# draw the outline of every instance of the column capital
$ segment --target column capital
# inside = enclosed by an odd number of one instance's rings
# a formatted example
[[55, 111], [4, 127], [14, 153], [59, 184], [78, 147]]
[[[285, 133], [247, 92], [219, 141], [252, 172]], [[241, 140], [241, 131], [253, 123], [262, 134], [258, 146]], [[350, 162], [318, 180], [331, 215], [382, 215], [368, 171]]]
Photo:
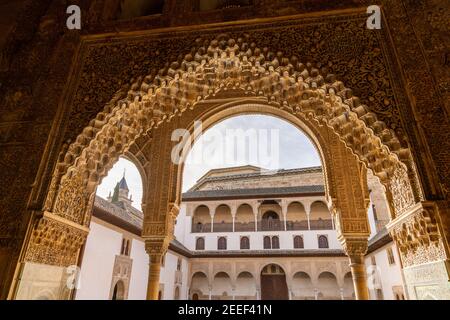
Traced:
[[363, 263], [364, 256], [368, 249], [368, 237], [359, 237], [341, 236], [339, 239], [343, 247], [344, 252], [348, 255], [352, 263]]
[[162, 258], [166, 253], [168, 249], [171, 239], [171, 237], [164, 237], [162, 238], [146, 238], [145, 241], [145, 249], [150, 258], [151, 263], [160, 263], [162, 259]]

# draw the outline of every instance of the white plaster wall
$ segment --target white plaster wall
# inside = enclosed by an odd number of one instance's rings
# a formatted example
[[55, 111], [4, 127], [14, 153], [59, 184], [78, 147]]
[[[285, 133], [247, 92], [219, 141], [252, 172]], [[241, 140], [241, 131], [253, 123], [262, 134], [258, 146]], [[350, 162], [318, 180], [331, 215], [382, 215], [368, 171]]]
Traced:
[[372, 205], [373, 204], [370, 200], [368, 212], [368, 217], [370, 230], [370, 234], [369, 239], [376, 235], [376, 227], [373, 210]]
[[80, 287], [77, 291], [76, 296], [76, 300], [105, 300], [109, 299], [112, 277], [113, 268], [116, 255], [120, 253], [122, 238], [122, 234], [91, 221], [89, 234], [87, 240], [81, 268], [81, 280]]
[[177, 263], [179, 256], [182, 260], [181, 271], [182, 276], [182, 280], [180, 288], [180, 300], [187, 299], [188, 285], [188, 269], [189, 265], [187, 259], [174, 253], [170, 251], [165, 255], [165, 261], [164, 265], [161, 269], [160, 280], [160, 284], [164, 286], [162, 298], [164, 300], [173, 300], [175, 292], [175, 280], [177, 269]]
[[128, 298], [130, 300], [145, 300], [146, 298], [148, 278], [149, 264], [149, 259], [148, 255], [145, 250], [145, 246], [144, 242], [133, 238], [131, 247], [130, 258], [133, 260], [132, 267], [130, 282]]
[[[263, 237], [266, 235], [270, 236], [275, 235], [279, 235], [280, 245], [280, 249], [293, 249], [293, 237], [296, 235], [302, 235], [304, 240], [304, 249], [318, 249], [318, 235], [327, 235], [330, 249], [343, 249], [337, 238], [337, 234], [335, 230], [308, 230], [286, 231], [263, 231], [251, 232], [247, 231], [237, 232], [217, 232], [195, 233], [191, 232], [192, 216], [187, 214], [192, 214], [192, 209], [201, 204], [209, 204], [206, 200], [204, 202], [181, 204], [176, 226], [175, 227], [175, 236], [184, 246], [190, 250], [195, 250], [195, 244], [198, 237], [205, 237], [205, 250], [217, 250], [217, 241], [218, 237], [225, 236], [227, 239], [227, 250], [240, 250], [240, 237], [245, 236], [250, 237], [250, 250], [263, 250]], [[319, 200], [323, 200], [323, 197], [309, 197], [305, 198], [294, 198], [284, 199], [287, 203], [298, 201], [308, 206], [315, 201]], [[238, 203], [246, 203], [249, 201], [241, 200]], [[372, 231], [376, 228], [371, 226]], [[370, 215], [373, 221], [373, 214]]]
[[[402, 273], [400, 266], [400, 259], [398, 255], [396, 247], [393, 243], [390, 243], [367, 255], [365, 259], [366, 268], [370, 268], [371, 264], [371, 257], [374, 256], [376, 263], [376, 269], [379, 275], [378, 278], [381, 283], [381, 288], [383, 292], [383, 296], [384, 300], [395, 300], [395, 299], [392, 287], [397, 286], [403, 286]], [[389, 265], [387, 253], [387, 248], [391, 248], [394, 254], [395, 264]], [[371, 299], [376, 299], [376, 294], [374, 290], [369, 290], [370, 292]], [[404, 288], [402, 292], [405, 292]], [[370, 282], [369, 284], [369, 288], [370, 289]], [[369, 271], [371, 270], [367, 269]]]
[[303, 230], [301, 231], [279, 231], [237, 232], [224, 232], [202, 233], [191, 233], [186, 236], [184, 245], [191, 250], [195, 250], [196, 237], [205, 237], [205, 250], [217, 250], [217, 242], [219, 237], [224, 236], [227, 238], [227, 250], [240, 250], [240, 239], [243, 235], [249, 237], [250, 241], [250, 250], [263, 250], [263, 240], [264, 236], [278, 236], [280, 241], [280, 249], [294, 249], [293, 244], [293, 240], [294, 236], [299, 235], [303, 236], [304, 244], [304, 249], [318, 249], [318, 235], [327, 235], [330, 249], [343, 249], [337, 238], [337, 234], [335, 230]]

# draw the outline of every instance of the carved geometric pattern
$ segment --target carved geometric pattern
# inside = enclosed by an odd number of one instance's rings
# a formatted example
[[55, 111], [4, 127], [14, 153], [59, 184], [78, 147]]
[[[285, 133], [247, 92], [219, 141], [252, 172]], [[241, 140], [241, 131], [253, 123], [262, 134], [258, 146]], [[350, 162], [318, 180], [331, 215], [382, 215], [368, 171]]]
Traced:
[[26, 261], [59, 266], [67, 266], [76, 264], [78, 257], [79, 250], [86, 239], [88, 234], [88, 230], [84, 230], [57, 220], [55, 220], [45, 215], [37, 221], [33, 229], [29, 245], [26, 251], [25, 260]]
[[321, 75], [319, 67], [309, 63], [303, 64], [295, 57], [288, 57], [255, 47], [245, 38], [234, 39], [222, 36], [202, 46], [195, 52], [185, 55], [183, 60], [173, 62], [159, 72], [137, 80], [131, 87], [126, 98], [119, 101], [113, 100], [114, 106], [110, 104], [90, 123], [69, 147], [64, 159], [57, 167], [59, 172], [53, 176], [55, 180], [64, 173], [61, 183], [70, 176], [82, 174], [86, 185], [97, 183], [106, 173], [116, 158], [128, 149], [136, 138], [186, 110], [194, 108], [197, 102], [212, 97], [225, 90], [240, 90], [249, 96], [262, 96], [267, 99], [267, 103], [296, 114], [308, 115], [333, 128], [352, 151], [374, 171], [383, 181], [393, 175], [399, 164], [399, 160], [410, 154], [407, 149], [402, 148], [394, 132], [391, 130], [372, 113], [332, 74]]
[[404, 214], [404, 218], [400, 218], [399, 222], [395, 220], [391, 222], [390, 232], [400, 252], [402, 262], [404, 267], [442, 260], [446, 260], [446, 255], [441, 235], [438, 226], [437, 218], [438, 216], [437, 208], [435, 206], [420, 203], [411, 210]]

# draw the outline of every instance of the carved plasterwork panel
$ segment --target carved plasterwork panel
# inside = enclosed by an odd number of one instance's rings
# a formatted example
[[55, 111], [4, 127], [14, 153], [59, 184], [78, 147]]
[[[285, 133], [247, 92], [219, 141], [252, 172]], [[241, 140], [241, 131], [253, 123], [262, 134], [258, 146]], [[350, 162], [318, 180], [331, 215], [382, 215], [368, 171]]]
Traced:
[[437, 207], [433, 205], [419, 203], [413, 208], [409, 212], [405, 213], [403, 218], [392, 221], [389, 225], [390, 232], [399, 250], [403, 265], [405, 267], [443, 260], [447, 259], [442, 236], [439, 229], [438, 220], [438, 214]]
[[87, 238], [88, 233], [88, 229], [81, 226], [72, 225], [58, 218], [52, 218], [51, 215], [44, 214], [44, 216], [36, 221], [28, 247], [26, 251], [25, 261], [58, 266], [67, 266], [76, 264], [80, 248]]
[[[374, 171], [382, 179], [387, 179], [393, 172], [405, 150], [393, 131], [389, 129], [364, 105], [332, 74], [322, 75], [320, 64], [301, 63], [296, 57], [288, 57], [255, 47], [249, 37], [235, 39], [223, 34], [212, 41], [196, 40], [200, 45], [195, 52], [185, 55], [183, 60], [173, 62], [166, 68], [137, 80], [131, 87], [126, 98], [119, 101], [113, 100], [90, 124], [69, 148], [63, 162], [57, 166], [59, 172], [77, 176], [83, 174], [84, 179], [90, 183], [95, 183], [105, 175], [112, 162], [122, 153], [141, 135], [189, 109], [195, 108], [197, 102], [214, 96], [229, 89], [238, 90], [245, 96], [262, 96], [271, 104], [295, 114], [309, 115], [333, 128], [352, 151]], [[66, 194], [60, 190], [59, 196]], [[57, 199], [57, 203], [66, 203]], [[55, 174], [56, 179], [61, 175]]]

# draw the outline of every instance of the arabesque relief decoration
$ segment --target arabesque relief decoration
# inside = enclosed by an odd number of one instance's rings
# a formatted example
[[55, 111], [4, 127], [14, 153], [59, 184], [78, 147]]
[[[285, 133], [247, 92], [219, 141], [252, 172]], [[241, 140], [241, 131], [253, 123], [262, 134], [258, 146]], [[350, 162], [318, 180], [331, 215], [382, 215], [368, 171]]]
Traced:
[[366, 253], [368, 249], [368, 244], [367, 237], [360, 237], [362, 238], [354, 237], [345, 237], [347, 238], [340, 239], [343, 247], [344, 252], [349, 256], [351, 260], [354, 259], [358, 260], [358, 264], [363, 262], [363, 258]]
[[396, 216], [400, 215], [406, 210], [412, 207], [415, 203], [413, 192], [408, 175], [407, 170], [403, 166], [399, 166], [389, 181], [389, 186], [388, 190], [391, 196], [392, 201]]
[[168, 249], [170, 241], [172, 240], [172, 237], [161, 237], [157, 238], [145, 239], [145, 249], [150, 258], [151, 263], [160, 263], [162, 258], [166, 253]]
[[44, 216], [36, 221], [28, 247], [26, 251], [25, 261], [29, 262], [33, 262], [59, 266], [67, 266], [76, 264], [80, 248], [85, 241], [89, 232], [88, 228], [80, 228], [67, 222], [60, 218], [49, 213], [44, 213]]
[[438, 211], [435, 205], [424, 203], [419, 203], [411, 209], [411, 210], [392, 222], [388, 226], [391, 234], [399, 249], [402, 261], [404, 267], [443, 260], [446, 259], [445, 249], [442, 239], [443, 239], [438, 226]]
[[[409, 150], [402, 147], [394, 132], [352, 94], [350, 90], [332, 74], [322, 75], [318, 66], [310, 63], [303, 64], [297, 56], [287, 57], [264, 48], [260, 49], [248, 38], [233, 39], [224, 34], [211, 41], [204, 44], [200, 38], [197, 50], [185, 55], [183, 59], [172, 62], [158, 72], [139, 79], [132, 85], [126, 97], [115, 104], [110, 103], [90, 123], [70, 146], [54, 177], [58, 178], [63, 173], [61, 186], [65, 186], [70, 176], [82, 174], [84, 185], [97, 183], [106, 174], [114, 159], [125, 152], [137, 137], [143, 134], [189, 109], [195, 109], [196, 102], [213, 97], [219, 93], [229, 90], [240, 91], [244, 96], [265, 97], [269, 104], [296, 114], [312, 117], [332, 128], [355, 154], [383, 181], [395, 176], [395, 171], [403, 164], [399, 161], [408, 157]], [[68, 193], [61, 187], [58, 192], [58, 197], [67, 197]], [[73, 194], [68, 201], [56, 199], [56, 203], [71, 203]], [[68, 213], [55, 211], [55, 214], [64, 215]], [[50, 199], [55, 195], [49, 194]]]
[[58, 197], [54, 207], [54, 213], [55, 213], [69, 220], [82, 224], [83, 218], [88, 207], [89, 195], [86, 191], [86, 187], [84, 186], [82, 177], [77, 175], [69, 179], [65, 179], [62, 183], [60, 188], [61, 192], [59, 197]]

